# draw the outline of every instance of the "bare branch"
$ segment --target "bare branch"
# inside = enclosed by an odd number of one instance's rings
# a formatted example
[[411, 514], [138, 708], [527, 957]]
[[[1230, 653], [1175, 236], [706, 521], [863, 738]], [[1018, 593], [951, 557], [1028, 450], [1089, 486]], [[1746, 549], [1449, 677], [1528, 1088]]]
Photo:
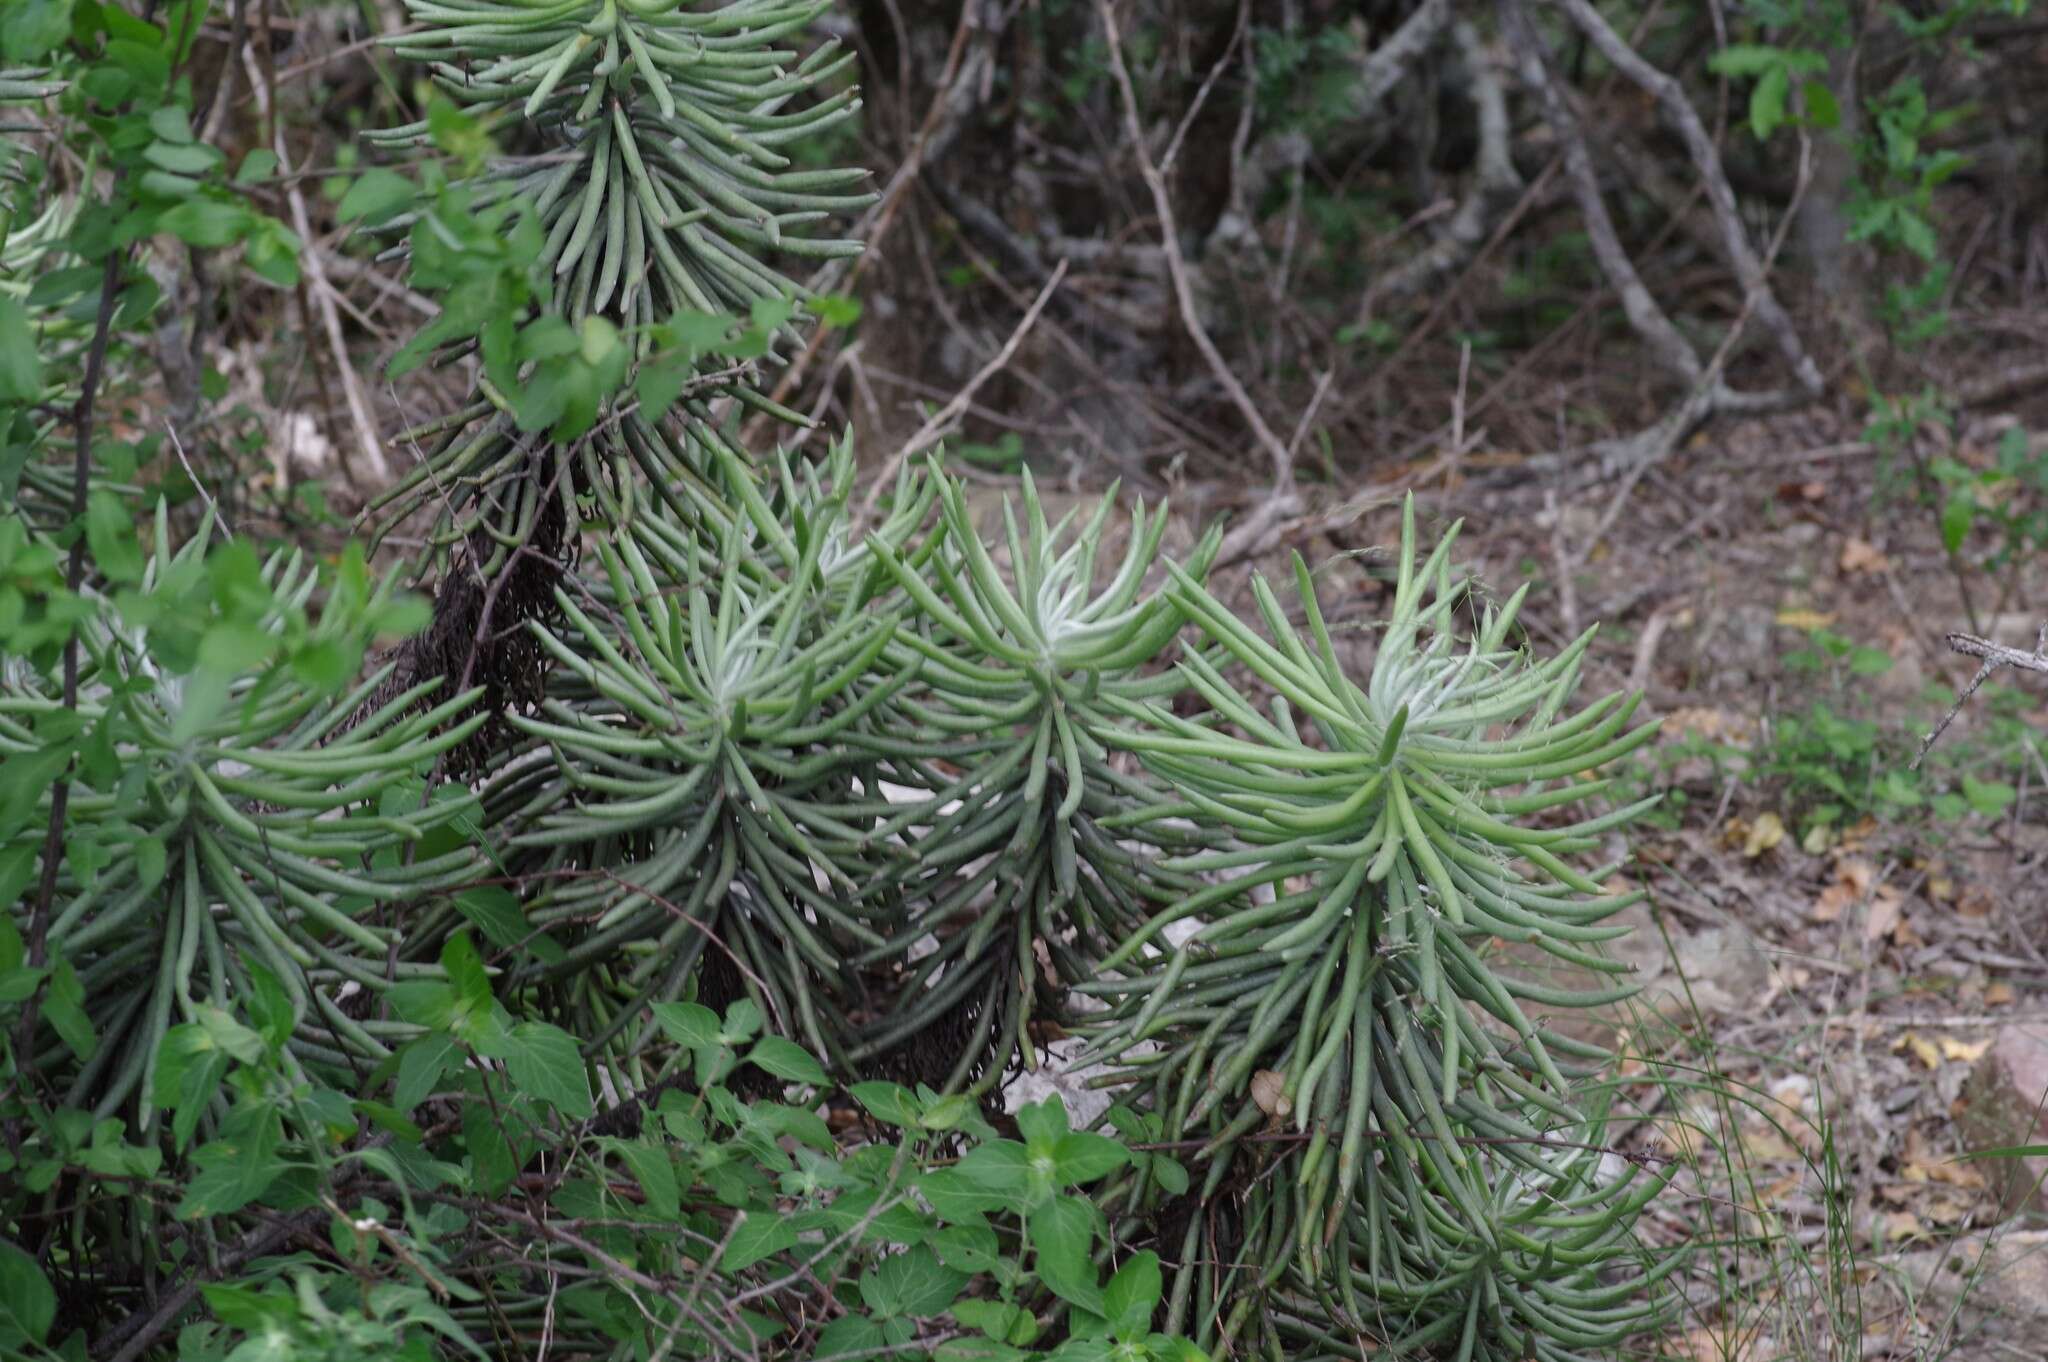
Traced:
[[931, 415], [915, 433], [893, 453], [886, 465], [873, 476], [869, 491], [861, 507], [860, 520], [864, 524], [871, 520], [885, 488], [892, 484], [906, 461], [939, 438], [945, 431], [970, 405], [975, 395], [986, 382], [1005, 367], [1066, 275], [1069, 263], [1062, 259], [1000, 350], [942, 407]]
[[361, 382], [350, 360], [335, 300], [336, 290], [326, 274], [318, 239], [313, 231], [306, 203], [293, 172], [281, 123], [271, 118], [271, 92], [259, 70], [253, 50], [245, 44], [241, 56], [263, 117], [271, 123], [277, 168], [284, 181], [294, 229], [303, 244], [301, 255], [307, 281], [318, 305], [328, 345], [338, 367], [351, 420], [371, 474], [379, 485], [390, 483], [391, 470], [376, 429], [376, 422]]
[[1769, 288], [1767, 268], [1749, 242], [1734, 195], [1709, 134], [1678, 81], [1642, 58], [1610, 27], [1588, 0], [1552, 0], [1620, 72], [1656, 99], [1679, 134], [1701, 178], [1722, 237], [1723, 249], [1756, 316], [1775, 338], [1803, 388], [1816, 395], [1825, 387], [1818, 365], [1805, 350], [1790, 319]]
[[1188, 268], [1179, 244], [1177, 228], [1165, 180], [1147, 149], [1133, 86], [1124, 60], [1118, 26], [1107, 0], [1097, 0], [1097, 8], [1104, 27], [1112, 71], [1121, 95], [1130, 142], [1160, 221], [1161, 240], [1183, 324], [1215, 377], [1239, 411], [1272, 461], [1275, 496], [1290, 493], [1294, 484], [1292, 452], [1268, 424], [1207, 332], [1199, 317]]
[[1982, 659], [1981, 665], [1940, 721], [1925, 737], [1909, 769], [1917, 770], [1932, 746], [1953, 722], [1963, 707], [1995, 672], [2006, 666], [2048, 674], [2048, 622], [2043, 623], [2032, 651], [2013, 648], [1971, 634], [1956, 632], [1945, 637], [1952, 652]]

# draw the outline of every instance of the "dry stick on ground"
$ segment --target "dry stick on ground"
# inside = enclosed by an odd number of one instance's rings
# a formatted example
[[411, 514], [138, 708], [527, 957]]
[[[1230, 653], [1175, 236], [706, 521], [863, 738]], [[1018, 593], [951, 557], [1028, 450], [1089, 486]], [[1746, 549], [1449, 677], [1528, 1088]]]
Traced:
[[1001, 348], [945, 405], [931, 415], [912, 436], [895, 450], [885, 465], [872, 477], [869, 491], [861, 506], [859, 521], [864, 526], [870, 523], [885, 488], [892, 484], [906, 461], [939, 438], [951, 424], [966, 410], [981, 387], [1007, 364], [1065, 276], [1069, 262], [1062, 260]]
[[1113, 75], [1121, 95], [1127, 133], [1159, 219], [1161, 240], [1182, 322], [1213, 374], [1243, 417], [1272, 463], [1273, 487], [1250, 517], [1224, 540], [1225, 549], [1240, 553], [1244, 546], [1263, 539], [1275, 523], [1300, 507], [1294, 488], [1293, 453], [1268, 424], [1216, 346], [1200, 320], [1165, 180], [1148, 151], [1131, 80], [1123, 56], [1118, 25], [1107, 0], [1097, 0], [1098, 13], [1103, 26]]
[[347, 406], [372, 478], [380, 485], [390, 482], [392, 472], [376, 431], [376, 422], [362, 384], [349, 357], [336, 304], [334, 287], [327, 277], [304, 197], [293, 175], [282, 125], [271, 116], [271, 95], [249, 46], [243, 47], [242, 58], [263, 116], [271, 121], [273, 146], [296, 233], [303, 244], [300, 258], [320, 312], [326, 337], [340, 374]]
[[1932, 746], [1952, 723], [1962, 708], [1989, 677], [2002, 668], [2009, 666], [2035, 672], [2048, 673], [2048, 623], [2044, 623], [2038, 633], [2033, 651], [2012, 648], [1968, 633], [1952, 632], [1945, 637], [1952, 652], [1982, 659], [1981, 665], [1940, 721], [1925, 737], [1909, 769], [1917, 770]]

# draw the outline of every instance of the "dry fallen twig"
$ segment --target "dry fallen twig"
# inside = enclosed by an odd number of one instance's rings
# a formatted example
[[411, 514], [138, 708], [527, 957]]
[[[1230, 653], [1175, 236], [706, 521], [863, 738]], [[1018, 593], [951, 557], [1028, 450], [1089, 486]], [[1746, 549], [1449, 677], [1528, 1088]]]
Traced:
[[1982, 659], [1981, 665], [1940, 721], [1925, 737], [1909, 769], [1917, 770], [1932, 746], [1952, 723], [1962, 708], [1992, 674], [2006, 666], [2048, 674], [2048, 622], [2043, 622], [2032, 651], [2009, 647], [1971, 634], [1955, 632], [1946, 635], [1947, 644], [1953, 652]]

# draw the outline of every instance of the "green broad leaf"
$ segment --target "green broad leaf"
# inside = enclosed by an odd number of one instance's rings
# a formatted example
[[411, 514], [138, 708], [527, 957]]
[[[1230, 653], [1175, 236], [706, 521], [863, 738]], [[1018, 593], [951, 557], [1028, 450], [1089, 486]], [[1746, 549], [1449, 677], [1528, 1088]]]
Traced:
[[918, 1126], [922, 1113], [921, 1106], [914, 1094], [902, 1086], [884, 1081], [871, 1081], [853, 1085], [847, 1090], [874, 1118], [884, 1123], [908, 1129]]
[[251, 961], [245, 965], [252, 987], [244, 1003], [249, 1016], [265, 1045], [265, 1055], [273, 1057], [280, 1052], [292, 1033], [296, 1021], [289, 996], [275, 974], [261, 964]]
[[1751, 93], [1749, 116], [1752, 132], [1759, 141], [1767, 140], [1786, 121], [1786, 107], [1790, 89], [1790, 72], [1784, 65], [1777, 65], [1764, 72]]
[[970, 1150], [956, 1167], [978, 1184], [992, 1191], [1020, 1198], [1031, 1188], [1032, 1161], [1024, 1146], [1014, 1141], [999, 1139], [985, 1142]]
[[184, 1195], [175, 1212], [179, 1219], [194, 1219], [231, 1213], [255, 1201], [284, 1168], [276, 1153], [278, 1131], [277, 1114], [273, 1108], [267, 1112], [270, 1120], [255, 1122], [241, 1138], [219, 1140], [203, 1146], [193, 1154], [200, 1168], [185, 1184]]
[[481, 886], [460, 892], [454, 901], [461, 914], [496, 946], [507, 949], [533, 945], [534, 932], [526, 918], [517, 895], [503, 886]]
[[763, 1019], [759, 1006], [750, 998], [740, 998], [730, 1005], [721, 1024], [719, 1038], [722, 1043], [733, 1046], [743, 1043], [761, 1030]]
[[574, 1038], [560, 1028], [548, 1023], [527, 1021], [513, 1026], [502, 1043], [502, 1057], [514, 1088], [522, 1094], [547, 1103], [572, 1120], [587, 1119], [595, 1112], [587, 1068]]
[[922, 1175], [917, 1182], [918, 1190], [940, 1220], [952, 1223], [977, 1222], [984, 1214], [1012, 1209], [1016, 1203], [1014, 1194], [993, 1189], [971, 1176], [963, 1167], [937, 1169]]
[[486, 1195], [496, 1195], [509, 1186], [518, 1173], [519, 1161], [495, 1115], [484, 1102], [468, 1102], [462, 1108], [463, 1144], [469, 1156], [471, 1178], [477, 1190]]
[[436, 1032], [446, 1031], [459, 1019], [458, 996], [450, 985], [432, 980], [411, 979], [400, 981], [388, 991], [387, 998], [400, 1019]]
[[0, 1345], [24, 1349], [43, 1343], [55, 1318], [57, 1301], [54, 1291], [35, 1259], [7, 1239], [0, 1238]]
[[1951, 495], [1944, 503], [1939, 520], [1941, 537], [1944, 548], [1950, 555], [1958, 552], [1966, 540], [1972, 527], [1977, 507], [1974, 496], [1966, 490], [1959, 490]]
[[695, 365], [688, 358], [667, 354], [650, 357], [641, 364], [634, 377], [634, 390], [646, 417], [652, 421], [660, 421], [696, 375]]
[[820, 1332], [813, 1357], [834, 1362], [868, 1362], [890, 1345], [883, 1333], [881, 1325], [863, 1315], [849, 1314], [829, 1324]]
[[[167, 848], [160, 836], [150, 835], [137, 840], [134, 846], [134, 855], [137, 871], [137, 881], [145, 890], [152, 889], [163, 881], [167, 871]], [[4, 892], [0, 892], [0, 899], [4, 899]], [[0, 891], [4, 891], [4, 885], [0, 885]]]
[[1925, 217], [1909, 208], [1901, 207], [1896, 213], [1895, 228], [1901, 246], [1924, 261], [1932, 263], [1939, 253], [1939, 241], [1934, 228]]
[[2013, 786], [2003, 782], [1978, 780], [1966, 774], [1961, 779], [1963, 797], [1974, 812], [1989, 817], [2000, 815], [2009, 807], [2018, 794]]
[[793, 299], [786, 297], [756, 298], [750, 305], [750, 318], [754, 327], [763, 332], [770, 332], [788, 323], [795, 314], [797, 305]]
[[218, 150], [208, 145], [193, 142], [177, 143], [160, 141], [150, 145], [143, 153], [146, 161], [163, 170], [180, 175], [203, 177], [224, 163], [224, 158]]
[[729, 316], [685, 310], [671, 315], [662, 329], [668, 343], [694, 352], [721, 352], [726, 345], [736, 320]]
[[740, 1271], [766, 1258], [795, 1246], [798, 1241], [797, 1231], [788, 1218], [770, 1209], [749, 1209], [743, 1213], [728, 1235], [719, 1262], [720, 1268], [729, 1273]]
[[199, 1118], [216, 1093], [232, 1062], [228, 1054], [219, 1048], [202, 1024], [195, 1022], [170, 1027], [158, 1048], [152, 1099], [156, 1106], [173, 1111], [172, 1129], [175, 1149], [183, 1152], [196, 1128]]
[[236, 185], [248, 185], [268, 179], [276, 174], [279, 162], [275, 152], [265, 148], [257, 148], [248, 152], [233, 178]]
[[1019, 1362], [1034, 1355], [995, 1339], [986, 1337], [964, 1336], [945, 1341], [931, 1354], [936, 1362]]
[[676, 1219], [680, 1210], [680, 1189], [673, 1160], [667, 1146], [644, 1140], [614, 1140], [605, 1142], [618, 1153], [642, 1189], [648, 1208], [663, 1219]]
[[371, 169], [358, 176], [343, 197], [336, 210], [338, 219], [344, 222], [359, 222], [368, 227], [378, 226], [403, 212], [412, 205], [417, 190], [410, 180], [394, 171], [380, 167]]
[[84, 988], [69, 960], [59, 960], [49, 973], [43, 999], [43, 1015], [76, 1058], [82, 1061], [90, 1059], [97, 1047], [96, 1033], [86, 1009]]
[[948, 1310], [969, 1278], [942, 1265], [928, 1246], [920, 1245], [882, 1260], [860, 1276], [859, 1288], [864, 1305], [880, 1318], [929, 1318]]
[[1105, 1312], [1110, 1332], [1119, 1339], [1131, 1339], [1141, 1337], [1148, 1333], [1161, 1296], [1162, 1275], [1157, 1254], [1148, 1250], [1134, 1255], [1121, 1266], [1103, 1289]]
[[461, 1062], [461, 1049], [456, 1040], [445, 1032], [434, 1031], [409, 1043], [400, 1053], [393, 1104], [398, 1110], [409, 1113], [435, 1091], [448, 1067]]
[[100, 571], [113, 580], [124, 583], [140, 581], [145, 561], [137, 539], [133, 513], [116, 493], [96, 488], [89, 493], [86, 514], [86, 535], [94, 560]]
[[579, 336], [566, 320], [552, 315], [539, 318], [521, 330], [518, 337], [517, 354], [521, 362], [554, 359], [577, 354], [581, 347]]
[[245, 204], [235, 201], [196, 197], [181, 202], [158, 216], [156, 231], [174, 236], [191, 246], [212, 249], [223, 248], [239, 240], [249, 229], [254, 216]]
[[1052, 1147], [1071, 1130], [1063, 1103], [1057, 1096], [1049, 1096], [1039, 1102], [1023, 1107], [1015, 1115], [1017, 1125], [1026, 1145]]
[[1807, 124], [1820, 131], [1832, 131], [1840, 125], [1840, 111], [1839, 102], [1834, 93], [1825, 82], [1818, 80], [1807, 80], [1800, 88], [1805, 107]]
[[[0, 903], [18, 904], [32, 880], [36, 879], [40, 861], [40, 846], [36, 841], [24, 840], [0, 851]], [[0, 973], [19, 967], [24, 957], [24, 944], [11, 917], [0, 913]]]
[[224, 1325], [261, 1337], [272, 1334], [287, 1338], [299, 1314], [298, 1305], [290, 1296], [232, 1285], [207, 1285], [200, 1288], [208, 1307]]
[[1063, 1299], [1098, 1316], [1108, 1314], [1091, 1257], [1096, 1225], [1096, 1211], [1080, 1198], [1062, 1195], [1051, 1198], [1031, 1212], [1028, 1222], [1028, 1235], [1039, 1280]]
[[919, 1123], [924, 1129], [936, 1131], [950, 1130], [959, 1127], [974, 1114], [975, 1104], [968, 1096], [956, 1093], [938, 1099], [926, 1105], [919, 1119]]
[[153, 111], [148, 118], [148, 125], [152, 133], [163, 142], [178, 145], [192, 144], [195, 140], [187, 110], [179, 104], [167, 104]]
[[257, 275], [282, 288], [295, 288], [301, 276], [300, 255], [301, 243], [297, 235], [277, 220], [266, 217], [253, 218], [244, 253], [244, 263]]
[[97, 296], [104, 274], [104, 267], [96, 265], [79, 265], [49, 271], [36, 279], [27, 298], [27, 306], [31, 308], [58, 307], [88, 295]]
[[260, 1063], [266, 1052], [264, 1040], [259, 1033], [244, 1025], [225, 1010], [211, 1004], [201, 1003], [195, 1009], [196, 1023], [210, 1044], [239, 1063], [253, 1065]]
[[0, 51], [10, 62], [27, 65], [38, 64], [70, 37], [72, 26], [73, 0], [19, 0], [8, 6], [4, 21], [0, 23]]
[[355, 674], [360, 657], [336, 639], [317, 639], [291, 650], [288, 660], [292, 673], [310, 688], [326, 694], [333, 694], [343, 689]]
[[711, 1010], [695, 1003], [654, 1004], [652, 1009], [656, 1022], [671, 1040], [691, 1050], [720, 1045], [718, 1018]]
[[440, 954], [440, 962], [447, 975], [461, 1009], [471, 1013], [486, 1011], [490, 1008], [493, 998], [489, 977], [481, 959], [466, 932], [457, 932], [450, 936]]
[[424, 1138], [424, 1132], [420, 1126], [397, 1108], [381, 1102], [358, 1099], [350, 1104], [350, 1111], [367, 1119], [377, 1128], [387, 1132], [400, 1140], [416, 1144]]
[[1061, 1136], [1054, 1147], [1053, 1155], [1059, 1180], [1068, 1186], [1090, 1183], [1124, 1166], [1129, 1160], [1129, 1155], [1119, 1143], [1102, 1135], [1075, 1131]]
[[765, 1036], [755, 1044], [746, 1056], [747, 1062], [779, 1078], [820, 1088], [827, 1083], [827, 1074], [810, 1053], [789, 1040], [776, 1036]]
[[807, 305], [823, 327], [830, 329], [851, 327], [861, 318], [863, 310], [861, 302], [856, 298], [846, 295], [833, 294], [813, 297]]
[[978, 1299], [956, 1300], [950, 1308], [953, 1317], [966, 1327], [978, 1330], [988, 1337], [1001, 1343], [1019, 1346], [1027, 1345], [1035, 1339], [1039, 1331], [1035, 1317], [1023, 1308], [1011, 1303]]
[[0, 402], [38, 402], [43, 394], [43, 383], [37, 338], [26, 311], [11, 295], [0, 294]]
[[956, 1270], [975, 1275], [988, 1275], [1007, 1290], [1019, 1275], [1019, 1266], [1014, 1257], [1005, 1257], [995, 1231], [985, 1224], [959, 1224], [941, 1227], [928, 1236], [928, 1241], [940, 1260]]
[[1709, 71], [1718, 75], [1733, 77], [1755, 77], [1784, 66], [1787, 55], [1784, 50], [1774, 46], [1753, 44], [1730, 44], [1714, 54], [1707, 62]]

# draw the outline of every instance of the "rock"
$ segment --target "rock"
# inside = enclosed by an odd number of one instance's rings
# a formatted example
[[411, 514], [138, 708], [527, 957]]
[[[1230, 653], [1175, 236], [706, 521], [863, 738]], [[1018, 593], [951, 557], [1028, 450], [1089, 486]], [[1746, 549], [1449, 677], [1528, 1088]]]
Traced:
[[[2008, 1023], [2000, 1028], [1991, 1046], [1976, 1064], [1961, 1095], [1956, 1127], [1966, 1149], [1989, 1149], [2048, 1144], [2048, 1025], [2037, 1023]], [[2048, 1157], [1982, 1162], [2003, 1214], [2010, 1215], [2029, 1207], [2048, 1212]]]
[[1072, 1130], [1087, 1129], [1100, 1119], [1111, 1103], [1113, 1094], [1107, 1090], [1088, 1087], [1088, 1080], [1106, 1071], [1103, 1066], [1075, 1067], [1074, 1061], [1086, 1043], [1080, 1039], [1070, 1038], [1051, 1042], [1041, 1048], [1041, 1063], [1038, 1069], [1020, 1074], [1003, 1088], [1004, 1110], [1014, 1112], [1054, 1094], [1063, 1100]]

